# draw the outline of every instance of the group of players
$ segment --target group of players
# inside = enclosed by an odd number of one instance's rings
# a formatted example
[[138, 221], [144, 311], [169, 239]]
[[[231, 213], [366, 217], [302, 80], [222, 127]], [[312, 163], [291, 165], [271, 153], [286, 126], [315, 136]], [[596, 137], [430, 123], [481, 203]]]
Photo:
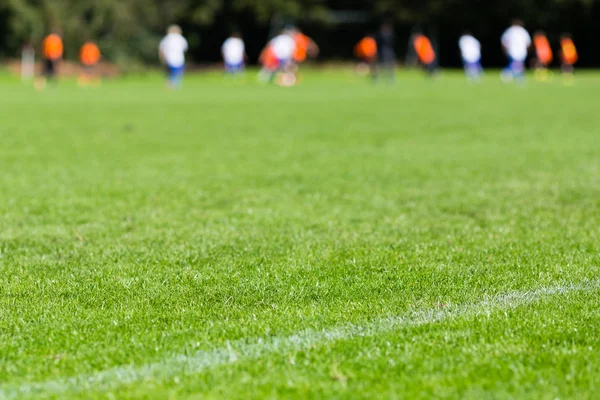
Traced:
[[[36, 89], [42, 90], [46, 87], [47, 79], [52, 79], [56, 76], [59, 65], [63, 57], [64, 49], [63, 42], [61, 36], [55, 32], [45, 37], [42, 43], [42, 55], [43, 59], [42, 74], [35, 82]], [[82, 66], [82, 70], [78, 78], [78, 82], [79, 86], [96, 85], [99, 83], [99, 78], [95, 72], [95, 68], [101, 59], [101, 53], [99, 47], [93, 42], [87, 41], [81, 46], [78, 57]], [[34, 48], [30, 45], [26, 45], [23, 50], [24, 64], [28, 59], [33, 61]]]
[[[501, 38], [501, 46], [509, 61], [508, 66], [502, 70], [501, 77], [503, 81], [508, 82], [515, 80], [522, 83], [525, 79], [526, 61], [533, 44], [534, 50], [533, 66], [535, 69], [535, 75], [538, 80], [547, 80], [550, 76], [549, 67], [553, 60], [553, 52], [549, 41], [543, 31], [537, 31], [532, 39], [521, 20], [515, 20], [512, 24], [503, 34]], [[369, 35], [362, 39], [355, 47], [355, 56], [362, 61], [358, 68], [361, 73], [370, 70], [374, 78], [378, 77], [379, 69], [387, 67], [392, 71], [394, 67], [393, 44], [389, 39], [391, 27], [383, 25], [378, 35]], [[480, 80], [483, 73], [481, 44], [473, 35], [467, 32], [460, 37], [458, 43], [467, 79], [476, 82]], [[416, 33], [411, 39], [411, 45], [419, 63], [431, 75], [435, 75], [437, 68], [437, 55], [430, 39], [422, 33]], [[569, 84], [572, 80], [574, 66], [578, 60], [578, 53], [570, 34], [562, 34], [560, 40], [560, 47], [559, 52], [562, 72]]]
[[[274, 82], [283, 86], [291, 86], [296, 84], [299, 78], [298, 69], [299, 64], [303, 63], [308, 57], [316, 57], [319, 52], [319, 48], [313, 40], [294, 27], [289, 27], [269, 41], [261, 53], [259, 58], [262, 68], [258, 76], [265, 82]], [[185, 62], [185, 54], [188, 49], [188, 44], [181, 31], [180, 27], [172, 24], [159, 46], [159, 57], [167, 71], [167, 83], [170, 88], [177, 88], [181, 85]], [[244, 73], [247, 56], [243, 39], [239, 32], [235, 32], [225, 40], [221, 47], [221, 53], [224, 63], [225, 74], [236, 76]]]
[[[274, 82], [282, 86], [292, 86], [298, 83], [300, 76], [298, 72], [299, 65], [311, 57], [316, 57], [319, 52], [318, 44], [295, 27], [287, 27], [266, 44], [259, 57], [261, 68], [259, 76], [263, 82]], [[554, 58], [552, 48], [548, 39], [543, 32], [537, 32], [532, 39], [521, 20], [515, 20], [501, 37], [501, 44], [510, 64], [501, 72], [501, 78], [506, 82], [514, 80], [521, 82], [525, 79], [526, 60], [533, 45], [535, 53], [534, 64], [537, 79], [544, 80], [549, 78], [549, 66]], [[375, 80], [384, 73], [393, 81], [396, 64], [394, 33], [392, 24], [383, 24], [377, 34], [368, 35], [358, 42], [353, 53], [362, 62], [356, 70], [362, 74], [370, 72]], [[188, 49], [188, 44], [179, 26], [173, 25], [168, 28], [166, 36], [159, 43], [159, 57], [167, 71], [167, 83], [170, 88], [177, 88], [181, 86], [185, 65], [185, 54]], [[240, 33], [236, 32], [226, 39], [221, 48], [225, 71], [229, 75], [235, 76], [244, 72], [247, 57], [244, 42]], [[466, 32], [458, 41], [467, 79], [476, 82], [480, 80], [483, 72], [481, 60], [481, 43], [472, 35]], [[55, 32], [45, 38], [42, 45], [43, 63], [43, 75], [35, 84], [40, 89], [45, 87], [47, 77], [51, 78], [55, 76], [58, 64], [63, 57], [63, 45], [61, 37]], [[416, 33], [411, 39], [411, 44], [418, 61], [431, 76], [437, 72], [438, 57], [430, 39], [422, 33]], [[98, 79], [94, 71], [101, 58], [100, 50], [96, 44], [88, 41], [82, 45], [79, 56], [83, 68], [78, 81], [83, 86], [96, 83]], [[560, 40], [560, 48], [559, 52], [562, 72], [566, 77], [572, 77], [573, 68], [578, 59], [577, 50], [570, 36], [564, 33]]]
[[[317, 57], [319, 49], [315, 42], [296, 28], [292, 27], [284, 30], [267, 44], [259, 58], [262, 67], [260, 75], [261, 79], [285, 86], [294, 85], [298, 80], [298, 66], [309, 57]], [[552, 48], [548, 39], [542, 31], [537, 31], [532, 39], [521, 20], [514, 20], [510, 27], [503, 33], [500, 40], [502, 48], [508, 59], [508, 66], [502, 70], [501, 77], [504, 82], [516, 81], [522, 83], [525, 78], [526, 62], [532, 46], [534, 51], [533, 64], [537, 80], [547, 80], [550, 76], [549, 67], [554, 57]], [[368, 35], [359, 41], [354, 48], [354, 54], [361, 62], [356, 70], [361, 74], [370, 71], [375, 80], [385, 73], [393, 81], [396, 62], [394, 32], [391, 24], [383, 24], [377, 35]], [[467, 79], [474, 82], [479, 82], [483, 74], [481, 42], [468, 32], [460, 37], [458, 43]], [[416, 33], [411, 39], [411, 45], [419, 63], [431, 76], [436, 73], [438, 65], [438, 57], [430, 39], [424, 33]], [[572, 82], [574, 66], [578, 60], [578, 53], [570, 34], [562, 34], [560, 40], [559, 57], [562, 71], [567, 83]], [[243, 61], [245, 57], [243, 50], [243, 42], [238, 34], [234, 38], [239, 41], [239, 51], [231, 51], [230, 38], [224, 44], [222, 50], [226, 71], [234, 73], [243, 70]]]
[[[502, 36], [501, 41], [503, 48], [509, 59], [509, 65], [501, 72], [501, 78], [505, 81], [511, 81], [515, 79], [521, 82], [524, 81], [527, 56], [531, 47], [533, 46], [534, 54], [533, 64], [536, 78], [540, 80], [547, 80], [549, 77], [549, 67], [553, 60], [553, 52], [549, 40], [543, 31], [537, 31], [534, 35], [533, 40], [525, 28], [522, 20], [514, 20], [512, 26], [506, 30]], [[572, 83], [574, 66], [578, 60], [578, 54], [574, 43], [570, 35], [565, 33], [561, 35], [559, 53], [561, 66], [561, 70], [565, 78], [565, 83]]]

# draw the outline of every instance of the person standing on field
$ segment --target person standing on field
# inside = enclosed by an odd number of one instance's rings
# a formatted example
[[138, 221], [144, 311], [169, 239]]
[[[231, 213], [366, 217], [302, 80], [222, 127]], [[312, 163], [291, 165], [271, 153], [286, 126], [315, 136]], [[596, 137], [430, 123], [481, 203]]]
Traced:
[[54, 81], [58, 74], [58, 69], [63, 56], [63, 42], [61, 36], [55, 31], [44, 38], [42, 45], [43, 66], [41, 77], [36, 82], [36, 89], [41, 90], [45, 89], [48, 81]]
[[431, 78], [436, 72], [436, 65], [437, 57], [431, 41], [429, 38], [422, 33], [418, 33], [413, 39], [413, 43], [414, 49], [420, 63], [424, 68], [427, 73]]
[[228, 39], [226, 39], [222, 46], [221, 51], [225, 67], [225, 72], [234, 76], [244, 72], [245, 68], [245, 61], [246, 57], [245, 44], [240, 33], [235, 31]]
[[81, 47], [79, 56], [83, 69], [79, 77], [78, 82], [79, 86], [83, 87], [91, 84], [95, 86], [99, 84], [99, 80], [96, 68], [101, 58], [101, 53], [97, 45], [90, 41], [88, 41]]
[[502, 81], [509, 82], [516, 78], [519, 82], [524, 82], [525, 76], [525, 64], [532, 41], [531, 36], [524, 27], [524, 23], [520, 20], [514, 20], [512, 24], [503, 34], [501, 38], [501, 42], [503, 49], [509, 60], [509, 65], [502, 71], [501, 75]]
[[354, 54], [357, 59], [359, 59], [359, 63], [356, 68], [357, 75], [364, 76], [370, 73], [373, 75], [375, 71], [375, 66], [377, 59], [378, 51], [377, 46], [377, 42], [373, 35], [369, 34], [360, 40], [354, 47]]
[[546, 34], [542, 31], [537, 31], [534, 35], [533, 40], [533, 44], [535, 52], [535, 59], [534, 63], [536, 79], [540, 81], [546, 81], [550, 79], [551, 75], [549, 69], [548, 69], [553, 59], [553, 52]]
[[459, 46], [466, 76], [468, 81], [475, 82], [479, 82], [483, 71], [481, 64], [481, 43], [473, 36], [467, 32], [460, 37], [459, 42]]
[[168, 83], [167, 83], [169, 88], [174, 89], [181, 87], [185, 65], [185, 54], [188, 49], [188, 42], [182, 35], [182, 29], [177, 25], [172, 25], [167, 29], [167, 34], [160, 43], [159, 48], [159, 57], [161, 61], [165, 66], [167, 70]]
[[395, 34], [393, 25], [390, 23], [384, 23], [381, 27], [376, 39], [378, 61], [376, 70], [373, 75], [376, 80], [381, 72], [383, 73], [392, 84], [395, 80], [396, 61], [395, 44]]
[[277, 81], [276, 83], [282, 86], [292, 86], [296, 84], [296, 79], [294, 59], [293, 58], [296, 51], [296, 44], [292, 36], [292, 32], [286, 29], [270, 41], [268, 45], [277, 61], [277, 72], [271, 76], [271, 81], [277, 77]]
[[560, 47], [561, 69], [563, 77], [564, 83], [568, 85], [573, 83], [573, 79], [574, 66], [578, 60], [578, 53], [576, 47], [570, 34], [566, 33], [561, 35], [560, 42]]

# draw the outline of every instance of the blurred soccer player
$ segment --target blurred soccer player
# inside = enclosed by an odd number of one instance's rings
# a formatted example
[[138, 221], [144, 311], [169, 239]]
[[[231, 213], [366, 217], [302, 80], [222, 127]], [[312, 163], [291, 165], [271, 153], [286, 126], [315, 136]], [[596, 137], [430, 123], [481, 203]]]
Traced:
[[537, 80], [543, 81], [547, 81], [550, 77], [550, 72], [548, 68], [551, 63], [553, 59], [553, 53], [549, 42], [544, 32], [542, 31], [538, 31], [534, 34], [533, 41], [536, 56], [535, 63], [535, 76]]
[[99, 82], [98, 75], [96, 69], [101, 57], [101, 53], [98, 47], [95, 43], [88, 41], [81, 47], [79, 55], [83, 70], [78, 79], [78, 84], [83, 87], [91, 84], [96, 86]]
[[422, 64], [429, 76], [433, 76], [436, 71], [436, 55], [431, 42], [430, 39], [423, 34], [419, 33], [414, 37], [413, 41], [413, 45], [418, 58], [420, 63]]
[[561, 34], [560, 45], [561, 69], [563, 76], [564, 81], [566, 84], [570, 84], [573, 82], [573, 78], [574, 66], [578, 60], [578, 53], [575, 45], [570, 34]]
[[297, 28], [293, 27], [290, 31], [291, 35], [294, 40], [295, 44], [295, 49], [293, 59], [295, 63], [300, 64], [306, 61], [307, 57], [311, 57], [313, 58], [317, 56], [319, 52], [319, 48], [317, 44], [309, 37], [303, 33]]
[[393, 26], [391, 23], [383, 23], [377, 36], [378, 62], [374, 74], [374, 78], [378, 78], [380, 73], [384, 74], [390, 82], [394, 82], [395, 80], [396, 59], [395, 46], [395, 34]]
[[377, 43], [373, 35], [367, 35], [356, 44], [354, 48], [354, 54], [356, 58], [359, 58], [360, 62], [356, 68], [356, 71], [359, 76], [364, 76], [370, 73], [373, 75], [378, 52], [377, 47]]
[[514, 20], [512, 24], [503, 34], [501, 38], [501, 44], [509, 60], [509, 65], [502, 71], [501, 76], [502, 80], [508, 82], [517, 79], [521, 82], [523, 82], [525, 78], [525, 62], [532, 42], [530, 36], [521, 20]]
[[245, 71], [245, 58], [246, 60], [245, 44], [240, 33], [235, 31], [223, 44], [221, 50], [225, 66], [225, 73], [235, 76]]
[[30, 42], [26, 42], [22, 47], [21, 68], [21, 77], [22, 81], [27, 81], [35, 77], [35, 48]]
[[167, 34], [160, 43], [159, 48], [159, 57], [161, 61], [167, 69], [168, 79], [168, 87], [175, 89], [181, 87], [185, 65], [185, 53], [188, 49], [188, 42], [182, 35], [181, 28], [177, 25], [172, 25], [167, 29]]
[[270, 43], [268, 43], [265, 47], [260, 54], [259, 58], [259, 62], [262, 67], [259, 73], [259, 79], [264, 82], [268, 82], [273, 78], [277, 71], [279, 67], [279, 61], [276, 56]]
[[459, 40], [459, 46], [466, 76], [469, 81], [474, 82], [479, 82], [483, 71], [481, 64], [481, 44], [476, 38], [469, 33], [464, 33]]
[[63, 43], [62, 39], [58, 33], [54, 32], [45, 37], [42, 44], [43, 66], [42, 75], [36, 82], [36, 89], [41, 90], [45, 89], [48, 80], [54, 81], [57, 77], [59, 66], [63, 56]]
[[283, 32], [271, 40], [268, 46], [277, 60], [277, 71], [271, 75], [271, 81], [275, 78], [277, 79], [277, 83], [282, 86], [293, 86], [296, 82], [294, 59], [294, 55], [296, 51], [296, 43], [292, 36], [293, 32], [289, 30], [284, 30]]

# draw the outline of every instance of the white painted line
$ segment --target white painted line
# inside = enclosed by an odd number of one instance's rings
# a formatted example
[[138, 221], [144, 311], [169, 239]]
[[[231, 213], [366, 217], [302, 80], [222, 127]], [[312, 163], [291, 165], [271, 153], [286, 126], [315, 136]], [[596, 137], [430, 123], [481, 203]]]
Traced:
[[256, 360], [271, 354], [307, 350], [317, 345], [360, 337], [370, 337], [403, 328], [430, 324], [459, 318], [486, 317], [495, 312], [512, 309], [535, 302], [543, 298], [575, 292], [589, 291], [600, 289], [600, 279], [577, 284], [563, 284], [535, 289], [530, 291], [516, 291], [501, 295], [486, 298], [480, 302], [466, 305], [450, 305], [443, 308], [417, 310], [401, 316], [383, 318], [364, 325], [346, 324], [323, 330], [306, 330], [290, 336], [241, 340], [230, 342], [225, 346], [208, 351], [199, 352], [193, 355], [175, 355], [158, 362], [139, 366], [133, 365], [121, 366], [90, 374], [85, 374], [62, 379], [24, 383], [19, 386], [11, 385], [0, 386], [0, 399], [11, 399], [23, 397], [41, 397], [72, 393], [80, 393], [91, 390], [109, 390], [124, 385], [163, 379], [169, 379], [198, 373], [210, 369], [240, 361]]

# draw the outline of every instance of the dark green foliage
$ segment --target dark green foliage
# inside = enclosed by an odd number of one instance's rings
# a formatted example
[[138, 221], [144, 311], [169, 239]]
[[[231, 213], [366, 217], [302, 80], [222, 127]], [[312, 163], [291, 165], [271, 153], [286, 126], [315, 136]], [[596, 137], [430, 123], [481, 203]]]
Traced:
[[46, 34], [54, 29], [60, 31], [65, 39], [67, 57], [72, 57], [85, 39], [92, 38], [98, 42], [108, 58], [118, 62], [131, 59], [145, 61], [155, 59], [157, 42], [167, 26], [174, 22], [205, 27], [215, 24], [217, 15], [224, 12], [242, 13], [251, 12], [257, 20], [267, 25], [272, 15], [279, 13], [295, 18], [318, 9], [325, 2], [276, 0], [257, 1], [251, 0], [238, 0], [227, 2], [219, 0], [26, 0], [5, 0], [6, 4], [0, 5], [1, 25], [6, 27], [7, 32], [0, 41], [14, 55], [22, 43], [27, 42], [39, 43]]
[[[556, 37], [562, 30], [575, 31], [578, 41], [591, 50], [582, 53], [594, 54], [595, 40], [599, 33], [595, 23], [600, 6], [593, 0], [497, 0], [493, 1], [471, 0], [276, 0], [0, 0], [0, 55], [15, 56], [24, 42], [31, 41], [38, 44], [43, 36], [54, 28], [60, 29], [65, 37], [67, 58], [73, 58], [77, 49], [87, 37], [97, 41], [107, 59], [117, 62], [156, 62], [156, 46], [167, 25], [174, 22], [182, 24], [191, 38], [191, 57], [197, 61], [216, 61], [219, 55], [218, 46], [231, 25], [243, 25], [245, 34], [256, 42], [250, 46], [250, 58], [254, 59], [268, 35], [271, 22], [278, 17], [283, 21], [292, 21], [304, 25], [308, 24], [318, 39], [329, 42], [322, 54], [323, 58], [352, 54], [343, 38], [359, 36], [383, 19], [394, 20], [400, 27], [401, 37], [398, 43], [404, 45], [405, 37], [414, 25], [423, 25], [439, 36], [443, 46], [453, 52], [442, 58], [442, 63], [449, 59], [451, 64], [455, 63], [455, 35], [466, 27], [483, 37], [483, 42], [497, 47], [498, 30], [504, 28], [512, 17], [522, 17], [533, 30], [542, 27]], [[362, 13], [368, 22], [343, 27], [344, 35], [333, 35], [339, 21], [332, 12], [347, 11]], [[582, 62], [589, 65], [598, 61], [594, 55], [582, 57]], [[500, 54], [492, 57], [492, 63], [498, 63], [501, 58]]]

